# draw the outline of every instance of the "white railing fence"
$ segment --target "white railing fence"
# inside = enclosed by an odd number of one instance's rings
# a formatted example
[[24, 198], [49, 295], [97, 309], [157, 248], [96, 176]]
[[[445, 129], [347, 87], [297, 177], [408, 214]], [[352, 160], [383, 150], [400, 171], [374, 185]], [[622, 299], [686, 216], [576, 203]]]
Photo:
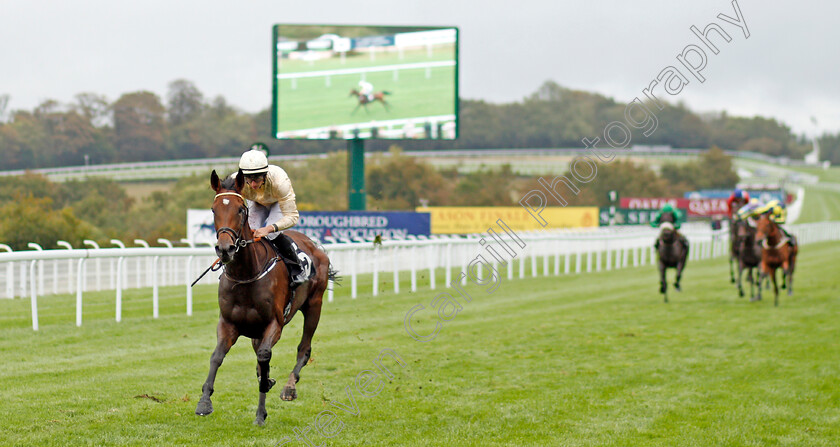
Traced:
[[[500, 277], [515, 278], [576, 274], [611, 270], [652, 264], [656, 255], [652, 246], [658, 230], [647, 227], [603, 227], [587, 229], [519, 234], [519, 243], [500, 232], [503, 242], [479, 236], [459, 237], [437, 237], [409, 240], [389, 240], [377, 245], [372, 242], [334, 243], [323, 245], [353, 298], [358, 297], [360, 275], [371, 275], [370, 293], [376, 297], [385, 282], [391, 282], [394, 292], [399, 293], [406, 275], [410, 278], [409, 289], [447, 287], [459, 278], [465, 284], [468, 265], [481, 256], [473, 276], [485, 278], [482, 269], [492, 267]], [[76, 325], [81, 326], [84, 291], [115, 290], [115, 320], [121, 321], [123, 289], [151, 287], [154, 319], [159, 315], [159, 288], [163, 286], [185, 286], [185, 309], [188, 316], [192, 314], [192, 282], [217, 258], [212, 247], [172, 247], [168, 241], [157, 240], [166, 247], [151, 247], [143, 240], [134, 240], [143, 247], [125, 248], [121, 241], [111, 240], [119, 248], [100, 248], [92, 241], [84, 241], [92, 248], [75, 249], [65, 242], [58, 244], [65, 249], [14, 251], [0, 243], [0, 293], [7, 298], [28, 296], [31, 300], [33, 329], [38, 329], [37, 297], [49, 294], [76, 294]], [[689, 223], [681, 229], [691, 243], [690, 261], [728, 255], [728, 233], [726, 229], [714, 231], [707, 224]], [[840, 240], [840, 221], [787, 226], [788, 231], [796, 235], [801, 244]], [[198, 284], [217, 284], [220, 272], [207, 274]], [[330, 286], [327, 299], [333, 302], [334, 292]], [[390, 274], [390, 281], [382, 278]]]

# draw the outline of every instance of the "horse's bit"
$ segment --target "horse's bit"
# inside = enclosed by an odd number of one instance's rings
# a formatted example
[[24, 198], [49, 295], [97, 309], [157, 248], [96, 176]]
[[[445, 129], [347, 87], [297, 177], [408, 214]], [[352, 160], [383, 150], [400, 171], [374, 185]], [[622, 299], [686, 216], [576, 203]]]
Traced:
[[[234, 244], [236, 248], [234, 253], [238, 252], [240, 248], [243, 248], [259, 240], [259, 239], [244, 240], [238, 232], [228, 227], [223, 227], [216, 230], [217, 240], [218, 240], [220, 234], [227, 233], [232, 237]], [[241, 198], [244, 204], [246, 203], [244, 197], [237, 193], [231, 192], [224, 192], [216, 195], [214, 199], [226, 195], [231, 195]], [[244, 206], [245, 212], [239, 227], [242, 228], [249, 217], [249, 210], [247, 206]]]
[[[219, 234], [228, 233], [232, 238], [236, 248], [234, 253], [238, 252], [240, 248], [244, 248], [248, 245], [259, 241], [259, 238], [247, 240], [243, 239], [237, 231], [228, 227], [222, 227], [217, 230], [216, 234], [218, 240]], [[269, 273], [273, 269], [279, 257], [276, 256], [269, 260], [258, 275], [248, 280], [238, 280], [231, 277], [225, 270], [225, 276], [232, 282], [236, 285], [252, 283], [261, 279]], [[240, 194], [232, 192], [218, 193], [215, 198], [225, 195], [232, 195], [240, 198], [246, 203], [244, 198]], [[242, 229], [249, 216], [249, 208], [245, 206], [245, 212], [240, 225]]]

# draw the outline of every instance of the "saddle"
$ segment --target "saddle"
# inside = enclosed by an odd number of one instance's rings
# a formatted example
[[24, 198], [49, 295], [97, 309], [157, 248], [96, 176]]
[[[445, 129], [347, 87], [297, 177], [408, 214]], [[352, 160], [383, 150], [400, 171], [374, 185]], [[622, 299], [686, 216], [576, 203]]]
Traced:
[[270, 241], [276, 253], [286, 266], [289, 274], [289, 280], [290, 288], [293, 292], [299, 286], [313, 277], [315, 272], [311, 258], [301, 249], [297, 245], [290, 237], [281, 232], [276, 238]]

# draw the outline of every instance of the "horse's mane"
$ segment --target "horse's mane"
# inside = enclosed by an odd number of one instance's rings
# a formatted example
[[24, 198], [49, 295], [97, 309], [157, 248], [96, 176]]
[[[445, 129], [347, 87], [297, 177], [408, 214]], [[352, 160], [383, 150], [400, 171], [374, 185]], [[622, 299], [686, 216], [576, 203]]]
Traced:
[[230, 175], [221, 180], [221, 181], [220, 185], [221, 189], [232, 190], [236, 190], [236, 178], [234, 175]]

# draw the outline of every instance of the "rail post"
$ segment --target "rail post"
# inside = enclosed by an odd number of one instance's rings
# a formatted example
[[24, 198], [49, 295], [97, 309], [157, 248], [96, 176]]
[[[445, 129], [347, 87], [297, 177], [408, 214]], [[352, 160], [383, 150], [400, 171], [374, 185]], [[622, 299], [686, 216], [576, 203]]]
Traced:
[[[6, 294], [7, 298], [14, 298], [14, 262], [8, 262], [6, 268], [7, 275], [6, 288]], [[0, 249], [1, 249], [7, 252], [13, 252], [12, 248], [8, 245], [4, 244], [0, 244]]]
[[[187, 261], [185, 274], [186, 292], [186, 312], [188, 316], [192, 316], [193, 301], [193, 297], [191, 284], [190, 277], [190, 273], [192, 269], [193, 256], [188, 256]], [[181, 243], [187, 244], [191, 249], [196, 245], [190, 240], [185, 238], [181, 238]]]
[[[96, 290], [101, 290], [101, 261], [98, 257], [96, 260]], [[100, 249], [99, 245], [95, 241], [91, 240], [84, 240], [83, 243], [92, 247], [93, 249], [98, 250]]]
[[[38, 293], [42, 295], [45, 294], [43, 265], [44, 261], [37, 261], [38, 279]], [[31, 242], [27, 244], [29, 248], [32, 248], [37, 251], [43, 251], [43, 249], [40, 245], [36, 243]], [[31, 271], [33, 276], [35, 274], [34, 263]]]
[[32, 273], [30, 276], [31, 307], [33, 331], [39, 329], [38, 313], [37, 300], [37, 290], [36, 279], [34, 273], [37, 261], [33, 260], [30, 265], [30, 270]]
[[[174, 284], [175, 273], [175, 269], [171, 258], [164, 259], [164, 264], [168, 264], [169, 269], [169, 277], [170, 281], [169, 282]], [[172, 242], [166, 239], [162, 238], [158, 238], [156, 243], [162, 244], [167, 247], [171, 249], [173, 246]], [[167, 285], [165, 280], [163, 285]]]
[[[137, 287], [139, 288], [143, 287], [141, 280], [141, 264], [139, 258], [136, 265], [137, 269]], [[150, 245], [145, 240], [139, 239], [134, 239], [133, 242], [136, 245], [146, 248], [150, 248]], [[147, 257], [146, 262], [146, 268], [149, 269], [149, 261]]]
[[[73, 260], [69, 259], [67, 263], [68, 270], [67, 277], [67, 293], [73, 293], [73, 284], [74, 280], [73, 267]], [[60, 240], [55, 243], [61, 247], [72, 251], [72, 245], [66, 241]]]
[[[116, 305], [115, 318], [117, 322], [121, 322], [122, 300], [122, 288], [124, 281], [124, 275], [123, 268], [125, 264], [125, 258], [121, 256], [117, 258], [116, 277]], [[111, 239], [110, 242], [122, 249], [124, 249], [125, 245], [122, 241], [115, 239]]]

